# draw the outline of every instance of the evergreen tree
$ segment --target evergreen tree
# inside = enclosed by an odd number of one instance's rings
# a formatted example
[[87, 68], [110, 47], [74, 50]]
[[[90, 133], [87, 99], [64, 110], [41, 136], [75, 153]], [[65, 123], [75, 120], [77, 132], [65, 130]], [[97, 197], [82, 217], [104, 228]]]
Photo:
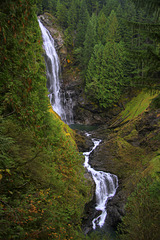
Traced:
[[55, 14], [56, 10], [57, 0], [48, 0], [48, 10], [51, 14]]
[[135, 21], [136, 14], [136, 10], [134, 5], [132, 1], [130, 0], [125, 0], [124, 4], [117, 9], [117, 16], [119, 20], [119, 27], [121, 36], [124, 43], [127, 48], [131, 49], [133, 46], [134, 30], [133, 25], [129, 24], [129, 22], [131, 22]]
[[75, 0], [72, 0], [71, 5], [68, 11], [67, 19], [67, 23], [68, 27], [65, 31], [65, 43], [68, 47], [72, 47], [72, 48], [74, 47], [75, 37], [75, 32], [77, 24], [78, 15], [76, 5]]
[[56, 15], [58, 22], [62, 27], [66, 28], [67, 26], [67, 9], [65, 5], [58, 0], [57, 2], [56, 11]]
[[110, 15], [107, 20], [107, 35], [106, 39], [107, 37], [106, 41], [118, 42], [120, 40], [119, 27], [118, 21], [116, 15], [116, 14], [114, 10], [112, 10]]
[[83, 63], [82, 63], [84, 67], [84, 69], [87, 69], [88, 63], [90, 59], [95, 45], [97, 41], [97, 34], [96, 30], [97, 24], [97, 18], [95, 14], [93, 14], [88, 23], [86, 32], [85, 37], [83, 53]]
[[82, 0], [81, 2], [79, 14], [79, 19], [76, 31], [76, 37], [75, 44], [76, 48], [78, 47], [82, 47], [85, 39], [85, 35], [87, 27], [87, 26], [89, 19], [89, 14], [87, 8], [87, 6], [85, 0]]
[[142, 240], [143, 239], [148, 240], [155, 239], [153, 240], [158, 240], [159, 238], [160, 231], [159, 230], [159, 213], [160, 209], [159, 205], [160, 195], [160, 186], [159, 177], [157, 173], [156, 178], [154, 178], [148, 177], [143, 179], [137, 186], [135, 190], [128, 199], [128, 201], [126, 205], [126, 214], [122, 220], [122, 222], [119, 227], [119, 233], [120, 233], [119, 237], [121, 240], [136, 239]]
[[116, 9], [117, 9], [119, 5], [119, 1], [117, 0], [106, 0], [106, 4], [104, 5], [103, 10], [107, 18], [109, 16], [112, 10], [114, 10], [116, 13]]
[[48, 10], [48, 0], [42, 0], [43, 11], [46, 12], [44, 11]]
[[159, 4], [154, 1], [149, 1], [147, 0], [145, 6], [143, 0], [142, 2], [136, 1], [136, 7], [143, 7], [142, 11], [137, 10], [137, 16], [135, 20], [136, 22], [131, 23], [134, 29], [134, 34], [132, 52], [132, 58], [134, 58], [137, 63], [137, 72], [135, 77], [134, 85], [141, 88], [146, 87], [150, 89], [155, 87], [155, 89], [160, 88], [159, 84], [160, 68], [160, 60], [159, 41], [160, 37], [159, 33], [160, 27], [159, 14]]
[[106, 108], [111, 106], [119, 99], [124, 81], [124, 74], [125, 52], [124, 47], [122, 42], [116, 42], [119, 38], [117, 33], [118, 31], [118, 23], [114, 11], [112, 11], [109, 17], [109, 21], [107, 33], [108, 33], [107, 37], [107, 41], [104, 47], [101, 43], [95, 45], [94, 51], [88, 65], [86, 77], [86, 89], [85, 87], [86, 92], [90, 98], [98, 103], [100, 107]]
[[105, 46], [105, 47], [101, 44], [96, 45], [94, 49], [94, 52], [89, 62], [86, 77], [86, 93], [88, 94], [89, 98], [98, 103], [100, 107], [102, 107], [106, 108], [112, 106], [119, 98], [121, 93], [122, 85], [123, 87], [124, 71], [124, 48], [122, 43], [111, 42], [107, 42]]
[[37, 3], [37, 10], [38, 8], [37, 13], [39, 15], [43, 14], [42, 0], [39, 0]]
[[101, 11], [98, 17], [97, 30], [97, 35], [98, 35], [97, 37], [99, 41], [101, 41], [102, 44], [105, 44], [106, 42], [106, 36], [107, 32], [106, 34], [107, 24], [107, 19], [103, 11]]
[[71, 5], [68, 11], [67, 21], [68, 25], [68, 27], [72, 33], [76, 28], [77, 22], [77, 20], [78, 19], [76, 5], [75, 0], [72, 0]]
[[40, 0], [36, 1], [36, 2], [38, 10], [38, 14], [41, 15], [39, 14], [43, 14], [43, 12], [47, 11], [53, 14], [55, 14], [56, 10], [57, 0]]
[[137, 7], [137, 8], [142, 7], [146, 7], [147, 12], [151, 14], [155, 14], [157, 20], [157, 22], [160, 16], [160, 2], [155, 0], [140, 0], [142, 1], [138, 0], [132, 0], [135, 4]]

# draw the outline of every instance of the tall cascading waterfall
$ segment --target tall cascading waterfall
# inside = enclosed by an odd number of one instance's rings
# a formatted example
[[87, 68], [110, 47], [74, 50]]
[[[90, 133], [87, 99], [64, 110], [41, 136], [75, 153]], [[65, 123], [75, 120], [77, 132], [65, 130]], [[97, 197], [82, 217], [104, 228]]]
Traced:
[[59, 58], [56, 51], [54, 44], [54, 40], [51, 35], [49, 31], [44, 27], [40, 20], [38, 20], [42, 35], [43, 41], [43, 47], [45, 51], [45, 61], [46, 65], [47, 81], [47, 86], [49, 93], [48, 97], [49, 95], [50, 102], [54, 111], [59, 115], [64, 122], [68, 124], [72, 124], [73, 122], [72, 104], [72, 100], [70, 99], [66, 104], [66, 100], [64, 98], [64, 94], [62, 93], [61, 92], [59, 74]]
[[89, 163], [89, 156], [99, 144], [100, 144], [101, 140], [92, 139], [94, 145], [90, 152], [84, 152], [83, 154], [85, 157], [84, 167], [87, 168], [88, 172], [90, 172], [95, 183], [96, 188], [95, 192], [96, 198], [96, 210], [100, 210], [102, 212], [101, 213], [98, 217], [94, 218], [92, 222], [93, 226], [93, 229], [96, 229], [96, 226], [102, 227], [104, 225], [105, 221], [107, 215], [106, 206], [108, 199], [112, 198], [115, 194], [118, 187], [118, 179], [116, 175], [108, 173], [101, 171], [97, 171], [92, 168]]
[[[64, 92], [61, 93], [59, 75], [59, 59], [54, 46], [54, 41], [48, 30], [44, 27], [42, 23], [38, 20], [40, 28], [42, 33], [43, 43], [43, 47], [46, 53], [45, 58], [47, 74], [47, 89], [48, 87], [50, 101], [53, 109], [61, 118], [65, 123], [69, 124], [73, 123], [72, 100], [69, 91], [66, 95], [67, 98], [64, 98]], [[84, 167], [90, 172], [95, 183], [96, 187], [95, 196], [96, 194], [96, 209], [101, 211], [101, 214], [97, 218], [93, 219], [92, 223], [93, 225], [93, 229], [96, 229], [96, 225], [102, 227], [105, 221], [107, 215], [106, 206], [107, 201], [115, 195], [118, 184], [118, 179], [116, 175], [99, 171], [94, 170], [89, 164], [89, 156], [99, 144], [101, 140], [92, 139], [94, 145], [91, 151], [83, 153], [85, 157]]]

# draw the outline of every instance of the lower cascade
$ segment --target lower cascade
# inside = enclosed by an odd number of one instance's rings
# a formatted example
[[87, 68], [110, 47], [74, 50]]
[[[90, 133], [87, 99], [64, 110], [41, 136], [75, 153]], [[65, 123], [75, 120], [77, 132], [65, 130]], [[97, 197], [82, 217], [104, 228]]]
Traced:
[[92, 168], [89, 163], [89, 156], [99, 144], [100, 144], [101, 140], [92, 139], [94, 145], [90, 152], [84, 152], [83, 154], [85, 157], [84, 167], [87, 168], [88, 172], [90, 172], [95, 183], [96, 187], [95, 193], [96, 197], [96, 210], [102, 211], [101, 212], [101, 214], [97, 217], [92, 220], [92, 223], [93, 229], [96, 229], [96, 226], [102, 227], [104, 225], [105, 221], [107, 215], [106, 206], [108, 199], [112, 198], [115, 194], [118, 187], [118, 178], [116, 175], [108, 173], [101, 171], [97, 171]]

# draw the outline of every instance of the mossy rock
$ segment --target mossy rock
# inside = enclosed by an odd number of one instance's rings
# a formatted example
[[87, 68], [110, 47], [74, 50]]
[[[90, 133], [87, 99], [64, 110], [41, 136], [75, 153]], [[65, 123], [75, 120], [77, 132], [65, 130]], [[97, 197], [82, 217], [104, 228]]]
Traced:
[[125, 110], [121, 112], [122, 119], [123, 117], [125, 122], [126, 121], [131, 120], [135, 118], [140, 114], [147, 110], [152, 100], [157, 97], [158, 93], [154, 94], [150, 93], [151, 92], [142, 91], [127, 104]]

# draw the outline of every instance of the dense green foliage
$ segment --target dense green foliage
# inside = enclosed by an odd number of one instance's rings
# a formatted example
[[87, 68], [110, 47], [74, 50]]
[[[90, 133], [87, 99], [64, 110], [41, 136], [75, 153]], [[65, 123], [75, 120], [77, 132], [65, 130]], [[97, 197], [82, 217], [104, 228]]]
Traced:
[[95, 45], [93, 54], [89, 61], [88, 67], [86, 75], [86, 91], [89, 95], [92, 100], [98, 101], [100, 107], [104, 107], [105, 108], [111, 106], [119, 99], [120, 95], [121, 87], [123, 83], [124, 73], [124, 64], [125, 60], [123, 43], [118, 41], [118, 24], [116, 16], [114, 11], [112, 11], [108, 19], [108, 32], [105, 45], [101, 43]]
[[149, 177], [147, 177], [140, 182], [135, 190], [128, 199], [128, 202], [126, 206], [126, 211], [127, 213], [123, 220], [122, 224], [119, 226], [120, 230], [120, 235], [119, 235], [121, 240], [149, 240], [153, 239], [154, 240], [158, 240], [160, 232], [159, 227], [159, 223], [160, 217], [159, 213], [160, 209], [159, 205], [160, 197], [160, 184], [159, 179], [153, 181], [153, 179]]
[[[159, 89], [160, 56], [159, 39], [160, 39], [159, 32], [160, 27], [159, 18], [159, 4], [154, 1], [147, 1], [145, 6], [144, 1], [133, 0], [106, 0], [102, 1], [84, 0], [79, 1], [75, 0], [70, 0], [66, 1], [62, 0], [49, 0], [47, 1], [41, 1], [43, 11], [47, 10], [48, 11], [56, 16], [58, 22], [64, 29], [66, 41], [65, 42], [70, 52], [70, 57], [72, 60], [72, 65], [80, 68], [84, 81], [85, 89], [88, 97], [95, 102], [101, 107], [105, 108], [110, 107], [117, 101], [123, 92], [132, 87], [140, 88]], [[91, 71], [91, 64], [95, 58], [95, 48], [99, 53], [102, 49], [102, 45], [107, 49], [107, 44], [112, 38], [115, 43], [116, 49], [114, 56], [118, 59], [121, 55], [118, 68], [123, 68], [122, 71], [117, 71], [116, 65], [112, 63], [114, 57], [112, 53], [110, 57], [112, 60], [108, 62], [105, 58], [107, 68], [105, 65], [100, 65], [102, 60], [97, 62], [96, 70], [95, 71], [95, 63]], [[116, 91], [107, 94], [108, 90], [113, 88], [115, 86]], [[111, 73], [110, 76], [104, 74], [109, 68]], [[96, 71], [100, 72], [98, 80]], [[111, 44], [109, 44], [108, 49], [112, 48]], [[102, 75], [103, 80], [99, 81]], [[97, 49], [99, 45], [100, 49], [98, 51]], [[115, 82], [115, 74], [116, 76], [116, 85]]]
[[7, 0], [0, 4], [0, 39], [1, 43], [0, 50], [1, 64], [0, 69], [1, 89], [1, 102], [0, 109], [1, 113], [0, 122], [1, 131], [0, 142], [0, 216], [0, 239], [72, 239], [77, 236], [81, 237], [80, 228], [80, 221], [85, 203], [88, 197], [86, 180], [84, 179], [83, 164], [83, 158], [78, 151], [74, 140], [74, 134], [53, 112], [49, 111], [49, 101], [47, 95], [46, 87], [45, 66], [42, 54], [43, 53], [41, 35], [36, 15], [36, 9], [32, 0], [21, 0], [7, 1]]

